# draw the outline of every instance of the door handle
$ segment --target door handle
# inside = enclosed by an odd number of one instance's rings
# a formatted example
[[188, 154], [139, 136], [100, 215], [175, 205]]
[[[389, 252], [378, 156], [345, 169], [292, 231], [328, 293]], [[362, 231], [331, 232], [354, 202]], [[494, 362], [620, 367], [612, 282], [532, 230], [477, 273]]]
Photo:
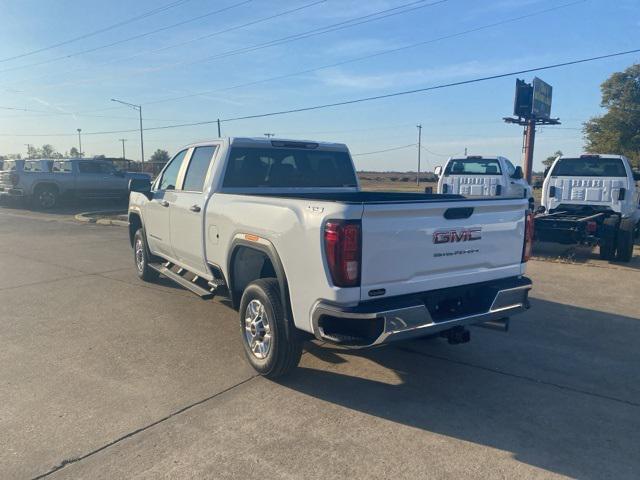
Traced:
[[195, 212], [199, 212], [201, 211], [201, 207], [197, 205], [192, 205], [189, 209], [190, 211]]
[[159, 202], [161, 206], [165, 207], [169, 207], [169, 205], [170, 205], [168, 201], [164, 200], [163, 200]]

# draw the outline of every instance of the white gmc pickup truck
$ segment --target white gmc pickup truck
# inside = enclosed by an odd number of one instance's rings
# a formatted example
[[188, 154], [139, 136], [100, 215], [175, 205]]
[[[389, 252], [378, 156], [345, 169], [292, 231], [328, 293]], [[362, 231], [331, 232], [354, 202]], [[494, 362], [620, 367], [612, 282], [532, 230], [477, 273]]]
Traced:
[[268, 139], [232, 138], [187, 146], [173, 157], [153, 183], [137, 178], [130, 182], [129, 229], [138, 276], [148, 282], [162, 274], [206, 299], [222, 293], [239, 312], [239, 328], [248, 360], [259, 373], [272, 378], [286, 373], [298, 364], [304, 339], [314, 338], [356, 349], [395, 340], [436, 335], [445, 336], [451, 344], [469, 341], [468, 325], [477, 324], [506, 330], [509, 316], [527, 309], [531, 281], [524, 276], [533, 234], [533, 223], [525, 198], [467, 199], [461, 196], [361, 191], [350, 153], [344, 144]]

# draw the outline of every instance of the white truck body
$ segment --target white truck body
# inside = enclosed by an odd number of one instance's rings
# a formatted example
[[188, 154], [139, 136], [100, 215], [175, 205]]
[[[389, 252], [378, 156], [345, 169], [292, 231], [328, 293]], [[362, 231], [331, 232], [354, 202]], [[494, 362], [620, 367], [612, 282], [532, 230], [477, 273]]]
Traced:
[[624, 218], [632, 218], [640, 222], [640, 190], [636, 185], [632, 168], [627, 158], [619, 155], [599, 155], [584, 154], [575, 156], [564, 155], [557, 158], [552, 165], [543, 183], [542, 200], [541, 204], [547, 212], [553, 212], [562, 205], [591, 206], [610, 210], [619, 214]]
[[[276, 276], [294, 327], [322, 339], [354, 347], [382, 343], [395, 338], [426, 335], [458, 326], [501, 319], [528, 308], [527, 293], [532, 283], [524, 276], [523, 247], [526, 236], [527, 206], [526, 199], [467, 199], [454, 195], [435, 195], [361, 191], [347, 147], [342, 144], [260, 139], [232, 138], [187, 146], [172, 159], [147, 192], [131, 191], [129, 210], [132, 240], [137, 227], [145, 231], [150, 254], [208, 281], [225, 285], [233, 304], [237, 307], [244, 288], [260, 276]], [[357, 260], [340, 263], [344, 277], [357, 276], [357, 283], [340, 286], [328, 252], [329, 230], [335, 225], [354, 225], [359, 237]], [[381, 325], [366, 340], [327, 332], [323, 318], [374, 321]], [[457, 298], [470, 297], [440, 319], [436, 303], [430, 307], [425, 295], [436, 290], [444, 301], [450, 291]], [[206, 147], [209, 157], [200, 191], [186, 188], [192, 164]], [[303, 175], [303, 168], [314, 168], [316, 173]], [[483, 305], [471, 299], [483, 294]], [[270, 170], [256, 175], [267, 164]]]
[[460, 194], [469, 197], [506, 197], [525, 198], [533, 202], [532, 189], [522, 175], [522, 171], [519, 167], [515, 167], [507, 158], [500, 156], [490, 157], [472, 156], [464, 157], [451, 157], [443, 167], [436, 167], [436, 172], [439, 176], [438, 187], [438, 193]]

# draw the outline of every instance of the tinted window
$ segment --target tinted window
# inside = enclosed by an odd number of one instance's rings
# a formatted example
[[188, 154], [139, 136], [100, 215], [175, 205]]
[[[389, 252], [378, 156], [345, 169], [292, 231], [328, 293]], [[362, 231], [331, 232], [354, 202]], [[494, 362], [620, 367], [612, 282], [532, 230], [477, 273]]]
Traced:
[[26, 172], [37, 172], [48, 171], [47, 169], [47, 165], [48, 164], [44, 163], [44, 169], [43, 166], [43, 162], [39, 161], [27, 161], [24, 163], [23, 170]]
[[183, 150], [174, 157], [169, 163], [163, 172], [159, 187], [160, 190], [175, 190], [176, 186], [177, 178], [182, 162], [185, 157], [187, 150]]
[[209, 146], [205, 147], [197, 147], [192, 154], [185, 177], [184, 184], [182, 189], [186, 191], [192, 191], [201, 192], [203, 189], [204, 183], [212, 157], [215, 151], [216, 146]]
[[500, 175], [501, 171], [499, 163], [496, 159], [453, 159], [447, 166], [445, 173], [446, 176], [450, 174], [455, 175]]
[[110, 164], [101, 162], [91, 161], [82, 161], [78, 163], [79, 172], [85, 174], [110, 174], [115, 171], [114, 167]]
[[71, 162], [67, 161], [57, 161], [53, 163], [52, 171], [54, 172], [65, 173], [71, 173], [72, 171], [72, 167]]
[[551, 173], [552, 176], [593, 176], [616, 177], [626, 177], [627, 175], [622, 160], [615, 158], [582, 157], [580, 158], [561, 158], [556, 164]]
[[304, 149], [272, 148], [233, 148], [230, 154], [223, 184], [224, 187], [356, 187], [355, 173], [348, 153], [344, 152], [321, 151]]

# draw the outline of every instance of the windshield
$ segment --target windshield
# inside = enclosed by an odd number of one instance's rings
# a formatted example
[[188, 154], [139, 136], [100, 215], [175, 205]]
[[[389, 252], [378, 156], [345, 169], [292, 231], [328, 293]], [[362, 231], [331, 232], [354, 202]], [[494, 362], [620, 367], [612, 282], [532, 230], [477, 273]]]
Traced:
[[605, 177], [626, 177], [627, 175], [622, 160], [617, 158], [582, 157], [580, 158], [561, 158], [555, 165], [551, 174], [553, 176], [582, 176]]
[[357, 185], [354, 169], [350, 158], [347, 152], [322, 151], [303, 149], [255, 148], [242, 148], [236, 147], [231, 150], [223, 185], [225, 187], [356, 187]]
[[449, 162], [444, 175], [500, 175], [501, 171], [499, 163], [496, 159], [454, 159]]

